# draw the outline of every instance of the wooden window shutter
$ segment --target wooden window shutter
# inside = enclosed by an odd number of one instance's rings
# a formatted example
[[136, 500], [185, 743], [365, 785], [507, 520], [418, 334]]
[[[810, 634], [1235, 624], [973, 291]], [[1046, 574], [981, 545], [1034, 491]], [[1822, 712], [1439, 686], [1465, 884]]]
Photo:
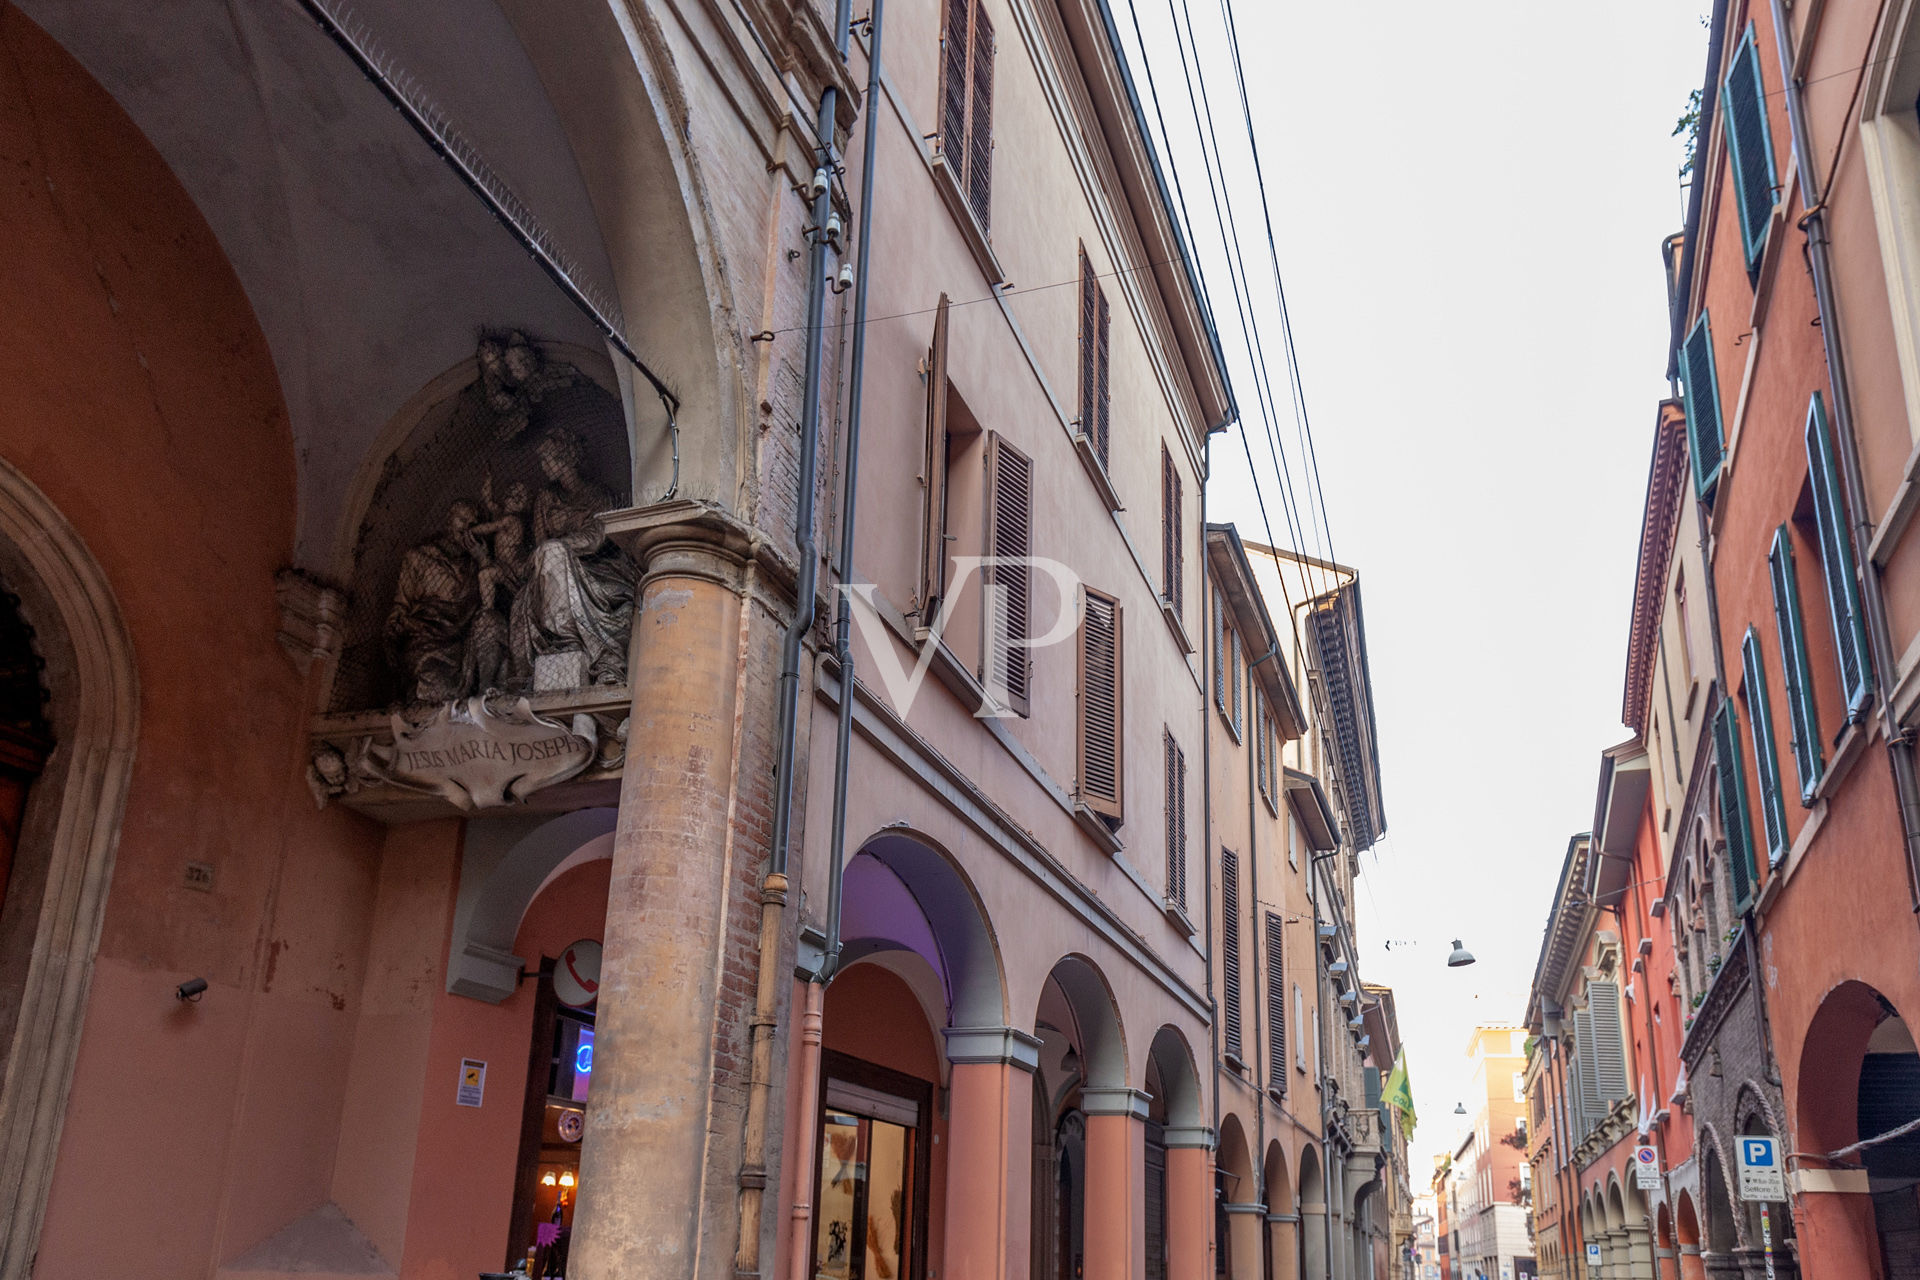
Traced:
[[1123, 638], [1121, 605], [1111, 598], [1086, 589], [1083, 599], [1079, 644], [1079, 694], [1078, 741], [1080, 800], [1096, 813], [1118, 821], [1123, 817], [1123, 685]]
[[1719, 396], [1708, 313], [1703, 311], [1686, 338], [1681, 351], [1680, 369], [1688, 432], [1688, 440], [1696, 493], [1704, 499], [1715, 488], [1723, 459], [1723, 441]]
[[1768, 559], [1777, 630], [1782, 656], [1794, 754], [1803, 805], [1810, 805], [1823, 772], [1824, 764], [1795, 562], [1789, 530], [1783, 523], [1776, 531]]
[[1230, 630], [1230, 646], [1229, 650], [1230, 672], [1231, 718], [1236, 737], [1243, 733], [1243, 704], [1244, 700], [1243, 675], [1245, 669], [1239, 632], [1237, 628]]
[[979, 0], [973, 0], [969, 114], [965, 188], [969, 202], [983, 229], [990, 229], [992, 141], [992, 100], [995, 45], [992, 24]]
[[1109, 336], [1110, 322], [1108, 304], [1103, 292], [1096, 284], [1095, 292], [1097, 307], [1096, 328], [1096, 425], [1095, 444], [1102, 466], [1110, 469], [1111, 447], [1110, 434], [1109, 359]]
[[1183, 619], [1184, 575], [1183, 502], [1182, 481], [1169, 449], [1163, 443], [1163, 553], [1162, 578], [1163, 596], [1169, 604], [1176, 619]]
[[1873, 693], [1873, 679], [1853, 555], [1832, 441], [1821, 395], [1816, 391], [1811, 398], [1805, 432], [1810, 484], [1840, 672], [1849, 721], [1856, 721], [1866, 713]]
[[1575, 1033], [1576, 1103], [1576, 1129], [1578, 1137], [1583, 1137], [1600, 1119], [1602, 1112], [1599, 1102], [1595, 1039], [1592, 1023], [1592, 1012], [1589, 1008], [1576, 1010], [1574, 1014]]
[[1723, 699], [1718, 708], [1712, 725], [1717, 761], [1719, 811], [1724, 835], [1736, 914], [1743, 913], [1752, 905], [1754, 869], [1738, 720], [1731, 701]]
[[[1296, 984], [1293, 988], [1293, 1012], [1296, 1031], [1304, 1025], [1305, 1017], [1303, 995], [1300, 987]], [[1305, 1046], [1307, 1041], [1302, 1035], [1295, 1042], [1295, 1067], [1304, 1072], [1306, 1068]]]
[[992, 143], [992, 100], [995, 42], [992, 24], [978, 0], [944, 0], [941, 48], [941, 126], [938, 149], [983, 230], [989, 228]]
[[1786, 821], [1764, 660], [1757, 630], [1749, 625], [1742, 642], [1743, 691], [1754, 745], [1763, 822], [1769, 865], [1777, 865], [1785, 856], [1787, 849]]
[[1750, 24], [1735, 54], [1722, 88], [1722, 111], [1739, 214], [1745, 259], [1750, 272], [1757, 267], [1767, 236], [1774, 204], [1776, 174], [1765, 105], [1766, 100], [1754, 28]]
[[1083, 245], [1079, 252], [1080, 286], [1081, 290], [1078, 339], [1079, 375], [1079, 431], [1090, 441], [1096, 441], [1097, 349], [1098, 285], [1088, 256]]
[[1222, 910], [1223, 1018], [1226, 1055], [1238, 1059], [1243, 1058], [1243, 1024], [1241, 1003], [1240, 936], [1240, 904], [1237, 853], [1223, 847], [1221, 855]]
[[1027, 562], [1032, 555], [1032, 462], [995, 432], [990, 436], [987, 481], [987, 553], [994, 558], [982, 580], [988, 589], [983, 617], [987, 635], [982, 649], [983, 679], [991, 696], [1003, 695], [1006, 706], [1023, 717], [1029, 713], [1031, 652], [1023, 643], [1031, 637], [1031, 567]]
[[1284, 968], [1284, 917], [1269, 910], [1264, 917], [1268, 993], [1266, 1003], [1268, 1044], [1269, 1088], [1284, 1093], [1286, 1081], [1286, 1037]]
[[1188, 907], [1187, 884], [1187, 826], [1186, 767], [1183, 753], [1168, 730], [1164, 735], [1166, 784], [1167, 898], [1184, 911]]
[[1262, 730], [1264, 711], [1261, 692], [1258, 685], [1250, 683], [1250, 699], [1249, 726], [1254, 735], [1254, 745], [1257, 787], [1263, 795], [1268, 793], [1266, 742]]
[[1217, 588], [1211, 592], [1211, 637], [1214, 703], [1219, 710], [1225, 711], [1224, 611], [1223, 600]]
[[1619, 990], [1616, 982], [1604, 980], [1591, 982], [1588, 987], [1588, 1012], [1592, 1034], [1596, 1099], [1601, 1117], [1616, 1103], [1629, 1096], [1626, 1048]]
[[946, 545], [948, 457], [947, 409], [948, 394], [947, 361], [949, 315], [949, 298], [944, 292], [939, 297], [926, 374], [927, 401], [922, 480], [925, 491], [923, 542], [919, 588], [920, 626], [931, 627], [937, 619], [946, 584], [947, 549]]
[[966, 115], [969, 92], [968, 57], [971, 46], [969, 20], [973, 7], [972, 0], [944, 0], [944, 29], [941, 40], [941, 151], [958, 176], [963, 172], [966, 155]]

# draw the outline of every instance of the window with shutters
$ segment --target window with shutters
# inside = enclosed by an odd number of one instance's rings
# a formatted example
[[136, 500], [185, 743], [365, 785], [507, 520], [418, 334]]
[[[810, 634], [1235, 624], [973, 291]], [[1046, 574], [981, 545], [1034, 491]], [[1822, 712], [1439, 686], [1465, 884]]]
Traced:
[[1754, 27], [1750, 24], [1735, 53], [1721, 91], [1721, 111], [1727, 143], [1730, 175], [1735, 191], [1746, 262], [1750, 272], [1757, 270], [1765, 245], [1778, 186], [1766, 109], [1766, 97]]
[[1764, 661], [1758, 630], [1750, 626], [1742, 639], [1742, 692], [1753, 740], [1762, 815], [1769, 865], [1777, 865], [1787, 852], [1786, 818]]
[[1238, 857], [1234, 850], [1222, 847], [1221, 858], [1222, 927], [1221, 934], [1222, 980], [1222, 1017], [1226, 1057], [1237, 1063], [1243, 1059], [1243, 1013], [1241, 1004], [1240, 903]]
[[1286, 1085], [1286, 1018], [1284, 948], [1284, 919], [1279, 913], [1269, 911], [1264, 913], [1267, 993], [1266, 1008], [1267, 1034], [1268, 1086], [1272, 1091], [1284, 1093]]
[[1117, 826], [1123, 815], [1123, 647], [1122, 608], [1115, 599], [1084, 588], [1078, 640], [1078, 741], [1079, 801]]
[[1595, 1110], [1589, 1123], [1596, 1123], [1605, 1117], [1614, 1104], [1630, 1097], [1624, 1026], [1618, 985], [1611, 981], [1592, 981], [1587, 986], [1587, 1016], [1591, 1037]]
[[958, 184], [982, 229], [990, 228], [990, 198], [992, 153], [992, 100], [995, 42], [992, 24], [979, 0], [946, 0], [940, 51], [942, 56], [940, 156]]
[[1166, 796], [1166, 862], [1167, 868], [1166, 891], [1167, 900], [1184, 912], [1188, 906], [1187, 881], [1187, 826], [1188, 816], [1186, 792], [1187, 768], [1183, 753], [1170, 732], [1165, 730], [1163, 736]]
[[1793, 751], [1803, 805], [1810, 805], [1822, 775], [1824, 764], [1794, 553], [1789, 527], [1783, 523], [1776, 531], [1769, 556], [1769, 568], [1778, 639], [1780, 645]]
[[[1296, 984], [1292, 987], [1293, 1001], [1293, 1024], [1296, 1030], [1305, 1025], [1304, 1000], [1301, 988]], [[1295, 1042], [1294, 1063], [1296, 1070], [1303, 1073], [1307, 1071], [1306, 1046], [1305, 1037], [1297, 1037]]]
[[1182, 480], [1170, 452], [1163, 442], [1162, 468], [1163, 527], [1162, 532], [1162, 597], [1170, 607], [1176, 619], [1183, 619], [1184, 579], [1184, 549]]
[[1744, 913], [1752, 903], [1754, 867], [1738, 718], [1731, 701], [1723, 700], [1716, 711], [1713, 728], [1716, 763], [1718, 807], [1732, 885], [1734, 914]]
[[1724, 454], [1724, 441], [1721, 422], [1721, 403], [1715, 366], [1709, 315], [1703, 311], [1688, 334], [1680, 352], [1679, 369], [1686, 415], [1688, 442], [1696, 493], [1704, 499], [1713, 491], [1720, 473]]
[[1817, 537], [1839, 667], [1842, 694], [1849, 722], [1859, 721], [1866, 714], [1872, 698], [1873, 680], [1855, 565], [1832, 438], [1821, 394], [1812, 394], [1806, 422], [1805, 439]]
[[1236, 738], [1242, 737], [1244, 730], [1243, 714], [1246, 667], [1238, 628], [1229, 628], [1230, 693], [1231, 701], [1230, 711], [1232, 727]]
[[1111, 445], [1111, 421], [1109, 392], [1110, 320], [1108, 304], [1090, 260], [1083, 245], [1079, 252], [1080, 287], [1081, 291], [1079, 323], [1079, 430], [1089, 441], [1103, 469], [1110, 469]]
[[1213, 694], [1215, 706], [1224, 714], [1226, 706], [1225, 620], [1224, 601], [1220, 592], [1216, 588], [1210, 592], [1210, 645], [1211, 653]]
[[991, 701], [1023, 717], [1029, 710], [1031, 673], [1032, 569], [1033, 463], [995, 432], [988, 440], [986, 520], [986, 553], [989, 558], [982, 572], [983, 645], [980, 677]]

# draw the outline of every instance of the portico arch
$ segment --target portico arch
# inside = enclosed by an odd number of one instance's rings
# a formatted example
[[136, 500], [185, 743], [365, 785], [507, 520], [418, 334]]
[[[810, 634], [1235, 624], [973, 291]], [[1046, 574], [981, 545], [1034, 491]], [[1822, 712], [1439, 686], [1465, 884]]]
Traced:
[[1264, 1198], [1267, 1208], [1266, 1248], [1269, 1274], [1275, 1280], [1294, 1280], [1297, 1274], [1297, 1240], [1299, 1232], [1299, 1216], [1284, 1146], [1278, 1141], [1270, 1141], [1263, 1165]]
[[1298, 1181], [1299, 1191], [1299, 1211], [1301, 1216], [1298, 1251], [1301, 1280], [1326, 1280], [1328, 1273], [1327, 1248], [1327, 1208], [1321, 1159], [1318, 1147], [1309, 1141], [1301, 1149]]
[[514, 935], [527, 908], [545, 884], [562, 871], [594, 858], [610, 858], [617, 809], [592, 807], [555, 816], [516, 816], [476, 819], [469, 825], [447, 969], [448, 992], [497, 1004], [513, 995], [526, 960], [512, 953]]
[[934, 844], [914, 834], [889, 832], [868, 840], [848, 863], [844, 883], [842, 963], [880, 951], [902, 949], [919, 953], [939, 976], [945, 1007], [929, 1011], [936, 1025], [956, 1030], [1006, 1027], [1008, 1020], [1003, 969], [998, 947], [981, 901], [963, 871]]

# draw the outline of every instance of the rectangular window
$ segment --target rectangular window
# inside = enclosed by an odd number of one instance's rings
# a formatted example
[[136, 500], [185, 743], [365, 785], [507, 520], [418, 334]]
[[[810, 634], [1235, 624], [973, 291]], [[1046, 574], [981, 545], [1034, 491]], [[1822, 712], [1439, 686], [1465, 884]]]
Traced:
[[1109, 336], [1110, 322], [1108, 304], [1083, 245], [1079, 253], [1081, 296], [1079, 338], [1080, 430], [1092, 444], [1103, 468], [1110, 466]]
[[1774, 193], [1777, 182], [1766, 110], [1766, 99], [1754, 27], [1750, 24], [1734, 55], [1721, 95], [1721, 107], [1748, 271], [1756, 270], [1763, 252], [1774, 205]]
[[1083, 594], [1078, 650], [1078, 757], [1081, 801], [1094, 812], [1117, 822], [1123, 817], [1122, 798], [1123, 648], [1122, 609], [1117, 601], [1086, 588]]
[[1244, 674], [1246, 670], [1240, 637], [1237, 628], [1229, 628], [1229, 658], [1231, 686], [1230, 690], [1231, 704], [1230, 717], [1236, 738], [1243, 736]]
[[1594, 1119], [1602, 1119], [1615, 1103], [1629, 1096], [1625, 1041], [1618, 985], [1611, 981], [1595, 981], [1588, 985], [1589, 1018], [1592, 1035], [1595, 1084], [1598, 1106]]
[[1265, 933], [1267, 996], [1266, 1006], [1268, 1045], [1268, 1087], [1275, 1092], [1284, 1092], [1286, 1081], [1286, 1020], [1284, 972], [1284, 919], [1279, 913], [1269, 911], [1264, 914]]
[[1794, 557], [1788, 525], [1782, 524], [1776, 531], [1769, 557], [1769, 568], [1792, 736], [1791, 744], [1795, 758], [1803, 805], [1810, 805], [1823, 771], [1823, 758]]
[[939, 151], [983, 229], [990, 228], [990, 191], [992, 151], [992, 98], [995, 45], [993, 28], [980, 0], [946, 0], [942, 50], [942, 126]]
[[926, 426], [923, 463], [925, 502], [923, 513], [922, 550], [918, 596], [921, 627], [933, 627], [941, 601], [945, 593], [947, 555], [947, 485], [949, 472], [948, 409], [948, 358], [949, 298], [943, 291], [937, 303], [932, 343], [928, 354]]
[[1679, 367], [1685, 405], [1689, 448], [1696, 492], [1703, 500], [1714, 490], [1721, 469], [1724, 446], [1719, 395], [1708, 312], [1703, 311], [1683, 344]]
[[1734, 912], [1743, 913], [1752, 903], [1754, 870], [1744, 773], [1741, 756], [1738, 717], [1730, 700], [1723, 700], [1716, 711], [1713, 732], [1718, 780], [1718, 807], [1733, 885]]
[[[1303, 995], [1300, 987], [1296, 984], [1293, 988], [1293, 1019], [1296, 1029], [1303, 1025], [1305, 1020]], [[1304, 1037], [1296, 1039], [1295, 1050], [1295, 1068], [1303, 1074], [1307, 1069], [1305, 1050], [1306, 1046]]]
[[1163, 443], [1162, 461], [1163, 499], [1163, 539], [1162, 594], [1177, 619], [1183, 619], [1184, 577], [1183, 497], [1181, 478], [1170, 452]]
[[1874, 686], [1853, 555], [1831, 435], [1821, 395], [1815, 391], [1810, 402], [1805, 433], [1809, 473], [1819, 543], [1840, 670], [1842, 692], [1850, 722], [1859, 720], [1868, 709]]
[[1184, 911], [1188, 904], [1186, 877], [1187, 824], [1186, 769], [1183, 753], [1168, 730], [1164, 735], [1166, 788], [1167, 899]]
[[1240, 905], [1238, 857], [1232, 849], [1222, 848], [1221, 855], [1222, 925], [1221, 948], [1223, 978], [1223, 1021], [1226, 1055], [1235, 1060], [1243, 1059], [1240, 948]]
[[1028, 715], [1031, 679], [1031, 652], [1026, 643], [1031, 634], [1031, 583], [1033, 475], [1031, 461], [996, 433], [989, 438], [986, 554], [991, 558], [982, 576], [984, 636], [981, 678], [990, 698], [1019, 715]]
[[1749, 626], [1742, 642], [1743, 692], [1753, 741], [1769, 866], [1777, 865], [1785, 855], [1787, 847], [1786, 823], [1777, 751], [1773, 733], [1769, 694], [1766, 683], [1764, 659], [1757, 630]]
[[1214, 702], [1216, 707], [1224, 713], [1225, 709], [1226, 685], [1224, 605], [1220, 592], [1215, 588], [1211, 593], [1211, 644]]

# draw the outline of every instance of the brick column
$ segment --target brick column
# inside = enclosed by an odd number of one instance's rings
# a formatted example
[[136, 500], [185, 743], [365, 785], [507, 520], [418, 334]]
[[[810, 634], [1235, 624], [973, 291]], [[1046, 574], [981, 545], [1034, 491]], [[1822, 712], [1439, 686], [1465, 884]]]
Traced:
[[692, 1280], [697, 1257], [708, 1275], [731, 1263], [737, 1224], [718, 1218], [731, 1207], [737, 1173], [709, 1144], [738, 1138], [738, 1121], [715, 1122], [716, 1042], [722, 1038], [721, 933], [740, 894], [728, 892], [729, 808], [741, 769], [736, 757], [736, 716], [755, 718], [762, 708], [737, 705], [742, 672], [744, 538], [715, 519], [670, 523], [658, 512], [631, 512], [607, 518], [616, 536], [629, 530], [642, 573], [631, 638], [629, 685], [634, 690], [606, 917], [593, 1082], [582, 1149], [581, 1182], [569, 1274], [582, 1280]]
[[1266, 1205], [1257, 1203], [1230, 1203], [1223, 1206], [1226, 1213], [1230, 1242], [1230, 1280], [1263, 1280], [1263, 1241]]
[[1213, 1171], [1210, 1155], [1215, 1141], [1211, 1130], [1204, 1127], [1177, 1127], [1167, 1129], [1164, 1134], [1167, 1164], [1167, 1218], [1168, 1280], [1211, 1280], [1210, 1251], [1212, 1232]]
[[1093, 1087], [1083, 1090], [1083, 1110], [1087, 1117], [1084, 1254], [1087, 1280], [1145, 1280], [1144, 1167], [1147, 1094], [1123, 1086]]
[[1040, 1040], [1011, 1027], [945, 1030], [951, 1073], [946, 1182], [945, 1265], [938, 1268], [941, 1275], [996, 1280], [1024, 1277], [1030, 1266], [1033, 1074], [1037, 1068]]
[[1269, 1274], [1273, 1280], [1299, 1280], [1298, 1271], [1299, 1256], [1298, 1237], [1301, 1219], [1298, 1214], [1287, 1212], [1269, 1213], [1266, 1220], [1269, 1263]]

